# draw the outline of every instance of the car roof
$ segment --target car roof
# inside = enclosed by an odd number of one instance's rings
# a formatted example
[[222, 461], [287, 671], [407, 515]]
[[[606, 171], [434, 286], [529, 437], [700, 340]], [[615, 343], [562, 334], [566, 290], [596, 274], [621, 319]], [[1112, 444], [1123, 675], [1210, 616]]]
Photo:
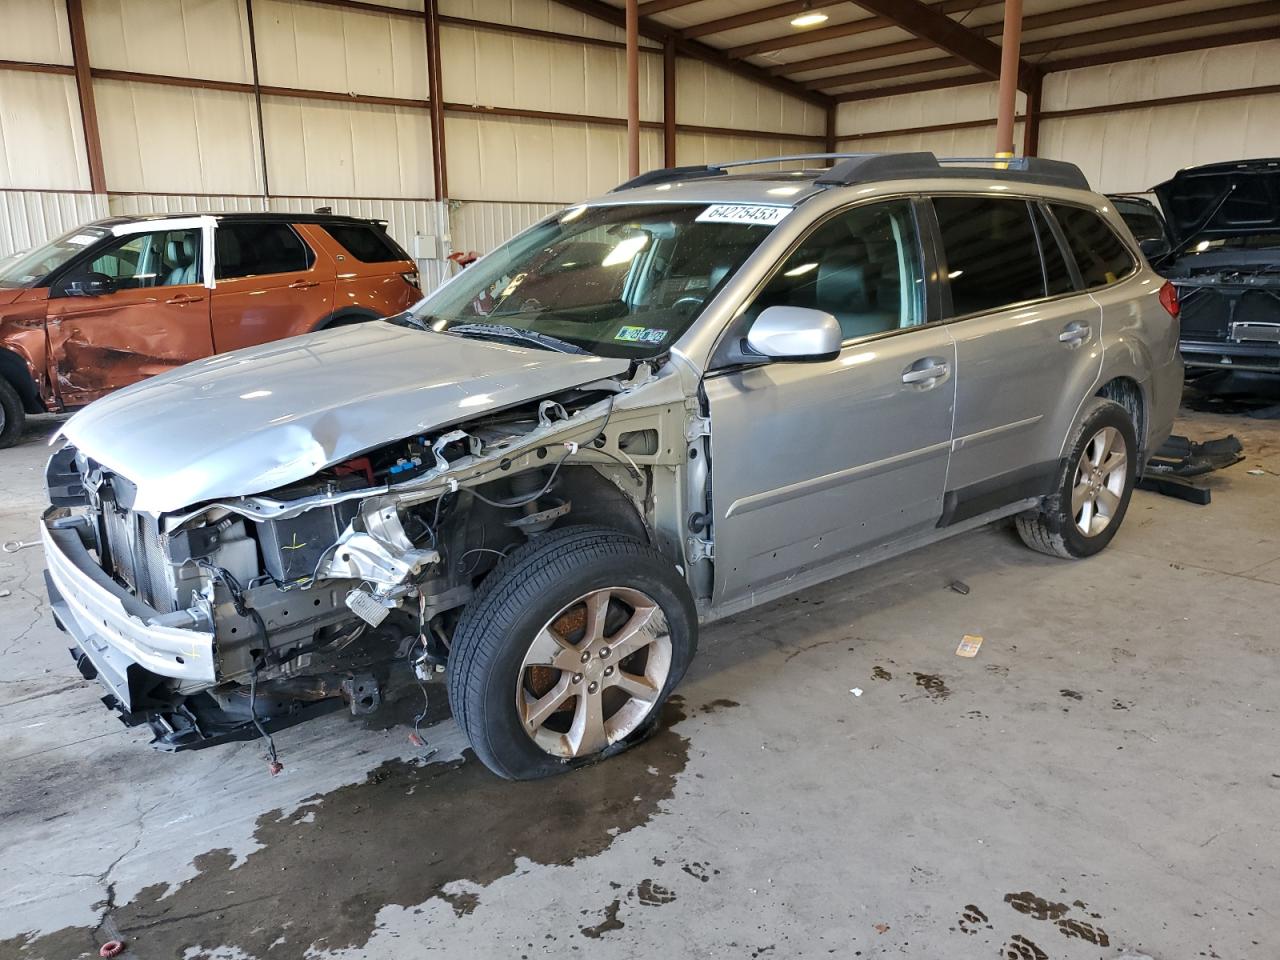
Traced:
[[107, 227], [158, 220], [167, 220], [198, 216], [209, 216], [221, 221], [240, 222], [325, 223], [385, 226], [386, 221], [372, 218], [363, 218], [337, 214], [315, 213], [245, 212], [231, 211], [227, 212], [176, 212], [115, 216], [92, 221], [93, 225]]

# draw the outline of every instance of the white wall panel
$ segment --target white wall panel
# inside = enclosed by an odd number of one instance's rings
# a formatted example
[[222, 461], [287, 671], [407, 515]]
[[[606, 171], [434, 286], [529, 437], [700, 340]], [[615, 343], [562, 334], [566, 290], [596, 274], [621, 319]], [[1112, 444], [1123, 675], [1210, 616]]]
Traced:
[[681, 58], [676, 61], [677, 123], [810, 134], [824, 137], [826, 119], [825, 110], [807, 102], [784, 94], [769, 87], [746, 80], [721, 68], [696, 60]]
[[94, 67], [249, 83], [252, 79], [247, 22], [243, 3], [238, 0], [138, 0], [85, 0], [84, 9], [90, 60]]
[[159, 194], [140, 194], [111, 194], [107, 197], [111, 215], [183, 214], [196, 213], [255, 212], [268, 210], [265, 200], [261, 197], [248, 196]]
[[262, 192], [253, 97], [247, 94], [119, 81], [94, 81], [108, 190], [112, 191], [169, 193], [248, 194]]
[[[441, 30], [443, 89], [445, 102], [617, 117], [626, 117], [625, 53], [621, 50], [444, 25]], [[660, 120], [662, 108], [662, 58], [647, 55], [640, 57], [641, 119]]]
[[1040, 128], [1041, 155], [1078, 163], [1096, 189], [1105, 192], [1140, 192], [1172, 176], [1179, 168], [1221, 161], [1280, 155], [1280, 94], [1272, 94], [1044, 121]]
[[[475, 200], [526, 201], [564, 204], [603, 193], [627, 179], [626, 127], [579, 123], [538, 121], [514, 118], [446, 115], [449, 193], [454, 199]], [[641, 130], [641, 170], [648, 170], [662, 165], [662, 143], [659, 131]]]
[[[1046, 111], [1078, 108], [1280, 83], [1280, 39], [1188, 52], [1047, 75], [1044, 82], [1043, 107]], [[1229, 112], [1231, 101], [1219, 101], [1214, 108]]]
[[[816, 139], [810, 142], [750, 136], [731, 136], [677, 132], [677, 157], [680, 165], [725, 162], [756, 159], [773, 156], [781, 156], [823, 152], [825, 148], [824, 139]], [[809, 165], [802, 161], [761, 165], [752, 170], [785, 169], [799, 169]]]
[[[994, 121], [986, 126], [917, 134], [913, 133], [882, 137], [874, 136], [839, 142], [838, 147], [842, 152], [902, 152], [929, 151], [940, 157], [989, 157], [995, 153], [995, 136], [996, 126]], [[1021, 153], [1023, 129], [1021, 123], [1016, 123], [1014, 131], [1015, 152]]]
[[312, 196], [366, 196], [425, 198], [433, 194], [429, 112], [424, 109], [263, 97], [270, 188], [273, 194]]
[[[837, 134], [842, 137], [860, 133], [987, 119], [995, 120], [997, 112], [997, 83], [989, 83], [842, 103], [837, 109]], [[1025, 110], [1025, 94], [1019, 92], [1015, 109], [1020, 113]]]
[[482, 254], [488, 253], [511, 237], [563, 207], [557, 203], [512, 203], [477, 201], [451, 203], [450, 218], [453, 250], [472, 251]]
[[72, 64], [72, 53], [66, 11], [65, 0], [4, 0], [0, 5], [6, 28], [0, 31], [0, 59], [63, 64]]
[[0, 70], [0, 187], [66, 190], [87, 190], [90, 186], [80, 109], [74, 78], [69, 76]]
[[282, 86], [417, 99], [428, 98], [424, 24], [419, 21], [387, 14], [325, 6], [296, 0], [259, 0], [254, 9], [261, 83], [268, 86]]
[[0, 258], [41, 244], [68, 231], [85, 222], [108, 216], [107, 197], [84, 193], [65, 193], [45, 191], [0, 191]]
[[[527, 27], [620, 42], [625, 41], [625, 32], [599, 19], [573, 10], [553, 0], [440, 0], [439, 9], [441, 14], [488, 22]], [[640, 43], [644, 46], [653, 46], [653, 42], [642, 37]]]

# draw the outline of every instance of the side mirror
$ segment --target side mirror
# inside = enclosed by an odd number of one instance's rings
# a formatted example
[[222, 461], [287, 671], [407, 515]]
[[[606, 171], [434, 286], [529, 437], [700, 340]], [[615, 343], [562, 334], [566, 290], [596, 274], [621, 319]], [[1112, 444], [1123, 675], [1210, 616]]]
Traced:
[[1171, 252], [1171, 246], [1168, 240], [1162, 237], [1151, 237], [1139, 240], [1140, 248], [1144, 256], [1153, 263], [1162, 260]]
[[95, 297], [110, 294], [116, 292], [116, 282], [105, 274], [91, 273], [82, 276], [69, 279], [65, 284], [65, 295], [71, 297]]
[[747, 345], [756, 352], [773, 360], [797, 362], [819, 362], [833, 360], [839, 355], [843, 337], [838, 321], [829, 313], [811, 308], [788, 306], [767, 307], [756, 319], [747, 334]]

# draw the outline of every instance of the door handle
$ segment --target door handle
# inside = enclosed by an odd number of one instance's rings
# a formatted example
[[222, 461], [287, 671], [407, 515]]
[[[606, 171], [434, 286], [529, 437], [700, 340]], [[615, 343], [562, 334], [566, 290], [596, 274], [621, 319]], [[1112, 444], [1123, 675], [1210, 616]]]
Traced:
[[298, 280], [289, 284], [289, 289], [307, 289], [318, 286], [318, 281], [302, 280]]
[[907, 368], [902, 374], [901, 379], [904, 384], [931, 387], [945, 379], [949, 374], [950, 366], [948, 362], [941, 358], [928, 357], [920, 359]]
[[1086, 341], [1091, 335], [1091, 327], [1088, 323], [1074, 322], [1065, 327], [1059, 335], [1059, 341], [1070, 345], [1075, 345]]
[[199, 296], [192, 296], [185, 294], [180, 294], [165, 301], [166, 304], [177, 305], [181, 305], [203, 301], [203, 297]]

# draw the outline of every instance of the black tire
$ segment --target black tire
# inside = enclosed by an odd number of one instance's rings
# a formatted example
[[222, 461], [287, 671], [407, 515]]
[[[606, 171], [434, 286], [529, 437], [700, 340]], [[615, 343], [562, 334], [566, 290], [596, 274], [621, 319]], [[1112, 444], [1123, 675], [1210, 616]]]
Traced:
[[[453, 635], [448, 667], [448, 693], [452, 712], [479, 759], [496, 774], [507, 779], [534, 779], [562, 773], [618, 752], [646, 737], [655, 728], [662, 706], [685, 673], [697, 647], [697, 614], [689, 589], [671, 562], [656, 550], [626, 534], [605, 527], [573, 526], [547, 533], [516, 549], [490, 573], [462, 614]], [[589, 592], [609, 586], [641, 591], [656, 602], [666, 620], [671, 646], [671, 660], [664, 687], [641, 724], [626, 737], [587, 757], [563, 758], [544, 751], [525, 730], [517, 713], [515, 695], [524, 659], [536, 634], [558, 613]]]
[[21, 398], [11, 384], [0, 376], [0, 449], [12, 446], [21, 438], [25, 423], [26, 414]]
[[[1035, 551], [1066, 559], [1081, 559], [1098, 553], [1110, 543], [1122, 523], [1133, 492], [1138, 456], [1138, 446], [1134, 426], [1128, 412], [1117, 403], [1096, 397], [1091, 401], [1071, 439], [1052, 494], [1047, 498], [1039, 511], [1017, 516], [1016, 527], [1023, 542]], [[1075, 512], [1071, 508], [1073, 488], [1077, 481], [1077, 470], [1086, 447], [1097, 434], [1109, 427], [1118, 431], [1126, 446], [1126, 460], [1123, 490], [1106, 526], [1095, 534], [1087, 535], [1077, 527]]]

